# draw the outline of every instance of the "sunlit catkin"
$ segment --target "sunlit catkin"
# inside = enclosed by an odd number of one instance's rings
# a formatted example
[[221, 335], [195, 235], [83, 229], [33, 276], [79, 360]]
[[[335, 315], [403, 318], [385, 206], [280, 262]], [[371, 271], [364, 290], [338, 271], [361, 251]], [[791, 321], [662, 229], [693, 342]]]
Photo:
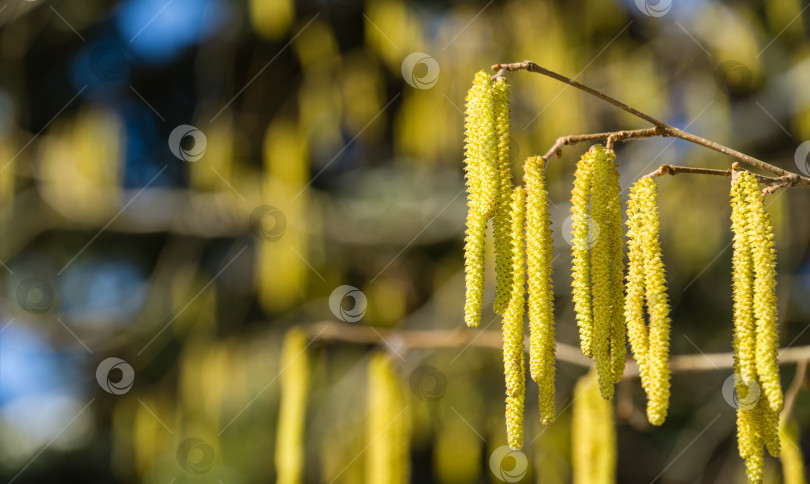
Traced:
[[779, 428], [779, 436], [781, 443], [782, 451], [780, 456], [785, 484], [807, 484], [804, 469], [804, 464], [798, 438], [798, 430], [794, 421], [788, 419], [783, 421]]
[[572, 223], [572, 289], [577, 323], [579, 328], [580, 343], [584, 356], [593, 357], [592, 341], [593, 337], [593, 317], [591, 309], [590, 249], [591, 227], [589, 209], [589, 198], [593, 166], [590, 155], [586, 154], [578, 161], [572, 193], [571, 219]]
[[779, 368], [777, 359], [778, 339], [777, 303], [775, 291], [776, 279], [774, 242], [773, 228], [764, 207], [762, 191], [755, 177], [746, 172], [750, 211], [749, 232], [751, 247], [751, 254], [754, 271], [753, 306], [755, 320], [756, 346], [756, 367], [762, 389], [772, 412], [780, 412], [783, 406], [783, 397], [779, 374]]
[[503, 316], [503, 354], [506, 385], [506, 417], [508, 445], [514, 449], [521, 449], [523, 441], [523, 429], [525, 390], [524, 344], [523, 345], [524, 287], [525, 280], [524, 228], [525, 192], [523, 187], [516, 187], [511, 197], [510, 231], [511, 247], [511, 271], [512, 277], [509, 303]]
[[368, 370], [367, 407], [368, 415], [366, 431], [367, 441], [365, 482], [377, 484], [403, 484], [410, 481], [410, 420], [401, 384], [387, 356], [383, 354], [377, 354], [370, 359]]
[[487, 219], [491, 216], [498, 197], [499, 188], [495, 163], [498, 155], [497, 144], [494, 101], [490, 77], [483, 70], [475, 75], [473, 84], [468, 92], [466, 100], [465, 131], [465, 176], [467, 188], [467, 200], [468, 212], [466, 226], [465, 249], [465, 276], [466, 288], [465, 321], [468, 326], [475, 327], [479, 325], [482, 302], [484, 267], [484, 238]]
[[283, 484], [296, 484], [303, 481], [304, 439], [305, 420], [310, 373], [309, 360], [306, 349], [307, 343], [305, 334], [299, 330], [290, 330], [285, 337], [282, 352], [281, 367], [285, 369], [280, 375], [281, 397], [275, 451], [275, 461], [277, 476], [277, 482]]
[[592, 370], [577, 381], [574, 392], [572, 427], [572, 443], [573, 483], [578, 484], [611, 484], [615, 482], [616, 455], [616, 439], [611, 402], [601, 398], [596, 372]]
[[499, 189], [497, 203], [494, 213], [494, 226], [496, 277], [496, 295], [493, 307], [497, 313], [504, 314], [510, 298], [511, 278], [511, 260], [509, 234], [510, 233], [509, 220], [510, 201], [512, 190], [510, 144], [510, 117], [508, 99], [508, 85], [505, 79], [501, 77], [493, 81], [493, 91], [495, 120], [497, 143], [497, 173]]
[[[592, 222], [599, 228], [599, 235], [592, 243], [590, 258], [593, 329], [592, 349], [602, 395], [606, 399], [612, 398], [615, 381], [620, 378], [624, 367], [625, 349], [625, 338], [624, 325], [617, 329], [618, 308], [623, 308], [623, 280], [622, 273], [616, 270], [615, 265], [621, 253], [622, 236], [620, 206], [620, 189], [616, 170], [615, 155], [600, 145], [594, 145], [588, 154], [593, 165], [590, 197]], [[614, 349], [621, 358], [621, 365], [614, 363], [612, 353]]]
[[[654, 179], [643, 177], [631, 188], [628, 203], [628, 250], [629, 264], [626, 288], [625, 314], [631, 347], [638, 363], [643, 387], [648, 397], [647, 410], [648, 420], [654, 425], [661, 425], [666, 418], [670, 393], [669, 348], [670, 319], [664, 267], [658, 238], [659, 222], [657, 203], [657, 185]], [[644, 321], [644, 305], [646, 301], [649, 326]]]
[[547, 193], [543, 173], [543, 161], [541, 157], [530, 157], [525, 164], [525, 179], [527, 193], [526, 208], [526, 241], [528, 284], [528, 298], [530, 337], [530, 374], [539, 387], [539, 405], [541, 422], [549, 426], [554, 420], [555, 376], [555, 358], [554, 293], [551, 276], [552, 268], [552, 234], [549, 217]]

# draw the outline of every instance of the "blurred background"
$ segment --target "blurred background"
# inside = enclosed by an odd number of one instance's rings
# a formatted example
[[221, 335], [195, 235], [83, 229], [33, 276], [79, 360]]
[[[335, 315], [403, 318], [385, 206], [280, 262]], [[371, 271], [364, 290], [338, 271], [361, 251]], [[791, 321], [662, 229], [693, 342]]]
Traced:
[[[810, 4], [798, 0], [645, 2], [641, 0], [505, 1], [293, 0], [3, 0], [0, 7], [0, 477], [5, 482], [237, 483], [273, 482], [282, 335], [290, 328], [330, 322], [381, 331], [451, 329], [463, 326], [463, 109], [474, 72], [499, 62], [532, 61], [598, 89], [671, 124], [810, 176], [810, 24]], [[375, 352], [388, 351], [403, 385], [411, 426], [412, 483], [501, 482], [487, 463], [492, 451], [506, 443], [501, 351], [476, 346], [405, 351], [390, 337], [386, 346], [315, 340], [307, 348], [312, 367], [305, 437], [306, 482], [363, 482], [368, 360]], [[661, 234], [673, 309], [672, 354], [731, 351], [729, 180], [681, 174], [660, 179]], [[645, 399], [637, 379], [620, 384], [617, 398], [618, 482], [711, 483], [746, 482], [735, 439], [735, 413], [720, 391], [731, 370], [674, 375], [670, 415], [664, 427], [651, 429], [642, 416]], [[545, 153], [558, 136], [646, 126], [644, 122], [554, 80], [521, 71], [510, 75], [515, 181], [520, 181], [525, 156]], [[782, 190], [766, 199], [776, 230], [781, 346], [810, 345], [810, 190]], [[570, 407], [572, 387], [585, 368], [560, 362], [557, 381], [558, 421], [546, 428], [538, 422], [535, 384], [527, 384], [526, 445], [529, 467], [519, 482], [570, 483]], [[561, 231], [569, 212], [574, 163], [587, 146], [570, 147], [547, 168], [555, 242], [556, 321], [559, 341], [578, 344], [570, 291], [570, 247]], [[623, 188], [663, 163], [728, 169], [732, 159], [679, 140], [653, 139], [616, 144]], [[806, 450], [810, 447], [810, 395], [802, 391], [793, 412]], [[481, 330], [498, 331], [500, 322], [491, 311], [495, 273], [489, 272]], [[778, 460], [766, 459], [768, 482], [781, 482]], [[790, 384], [796, 366], [784, 366], [783, 386]]]

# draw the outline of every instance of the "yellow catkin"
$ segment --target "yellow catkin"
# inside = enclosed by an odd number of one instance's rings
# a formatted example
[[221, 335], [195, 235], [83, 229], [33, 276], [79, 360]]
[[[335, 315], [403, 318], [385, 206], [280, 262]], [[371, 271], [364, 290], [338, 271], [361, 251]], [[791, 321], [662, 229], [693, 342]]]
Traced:
[[524, 266], [525, 257], [524, 248], [525, 190], [521, 187], [516, 187], [511, 197], [510, 231], [511, 247], [511, 269], [512, 275], [510, 299], [503, 318], [503, 354], [506, 385], [506, 417], [508, 445], [514, 449], [521, 449], [523, 441], [523, 427], [525, 392], [525, 377], [523, 331], [524, 301], [524, 285], [526, 277]]
[[779, 412], [784, 405], [777, 358], [778, 340], [777, 304], [775, 290], [776, 281], [775, 258], [773, 227], [764, 206], [761, 188], [753, 175], [749, 174], [747, 184], [750, 210], [749, 233], [754, 271], [753, 305], [755, 321], [756, 347], [756, 367], [763, 393], [772, 411]]
[[305, 334], [299, 330], [290, 330], [285, 337], [282, 352], [281, 367], [285, 369], [280, 375], [281, 396], [275, 453], [275, 461], [278, 483], [287, 484], [297, 484], [302, 482], [302, 476], [304, 456], [304, 435], [306, 411], [310, 372], [309, 358], [306, 351], [307, 343]]
[[497, 154], [494, 101], [490, 77], [483, 70], [476, 74], [466, 98], [465, 133], [465, 172], [468, 212], [466, 226], [465, 249], [465, 276], [466, 288], [465, 321], [468, 326], [477, 327], [480, 323], [483, 289], [484, 267], [484, 239], [487, 220], [491, 215], [499, 191], [495, 162]]
[[[625, 313], [631, 346], [639, 365], [643, 387], [648, 397], [647, 410], [648, 420], [654, 425], [662, 425], [667, 414], [670, 391], [669, 349], [670, 329], [670, 310], [666, 288], [665, 274], [659, 240], [659, 221], [657, 203], [657, 183], [651, 178], [643, 177], [631, 188], [628, 209], [629, 267], [627, 281], [627, 297], [625, 303]], [[643, 307], [645, 301], [649, 318], [649, 328], [644, 322]]]
[[402, 484], [410, 482], [410, 423], [408, 409], [401, 384], [387, 356], [382, 353], [372, 356], [368, 369], [367, 409], [368, 413], [367, 430], [366, 473], [365, 482], [376, 484]]
[[553, 422], [555, 414], [555, 358], [554, 291], [551, 277], [552, 269], [552, 234], [548, 210], [548, 195], [543, 174], [543, 161], [541, 157], [530, 157], [525, 164], [525, 180], [527, 193], [526, 214], [526, 241], [528, 284], [528, 298], [530, 337], [530, 374], [539, 387], [539, 406], [541, 422], [545, 425], [549, 425]]
[[588, 357], [593, 357], [593, 318], [591, 304], [590, 255], [589, 251], [591, 231], [590, 232], [589, 198], [593, 166], [590, 155], [586, 154], [578, 161], [572, 193], [572, 284], [573, 299], [580, 338], [580, 345], [584, 355]]
[[[590, 199], [592, 220], [599, 228], [599, 236], [593, 243], [590, 256], [591, 264], [593, 333], [592, 349], [602, 395], [606, 399], [612, 398], [616, 379], [615, 370], [623, 369], [625, 335], [623, 328], [617, 331], [615, 323], [619, 308], [623, 308], [623, 278], [621, 273], [615, 270], [617, 254], [616, 245], [621, 246], [621, 215], [616, 219], [615, 212], [621, 209], [619, 202], [620, 189], [616, 172], [615, 155], [600, 145], [594, 145], [588, 153], [593, 165]], [[614, 348], [619, 353], [619, 347], [622, 361], [621, 366], [615, 364], [611, 353]]]
[[613, 382], [619, 382], [622, 378], [626, 360], [626, 327], [623, 313], [624, 299], [624, 286], [623, 241], [622, 218], [621, 191], [617, 166], [612, 152], [607, 152], [605, 171], [610, 203], [606, 207], [606, 219], [603, 224], [605, 228], [604, 236], [608, 244], [609, 258], [610, 265], [609, 269], [610, 313], [610, 353]]
[[494, 213], [494, 227], [496, 276], [496, 295], [493, 307], [498, 314], [503, 314], [509, 302], [511, 282], [511, 257], [509, 243], [509, 206], [512, 189], [510, 143], [510, 116], [508, 100], [508, 84], [504, 78], [498, 78], [493, 84], [493, 92], [495, 111], [495, 121], [497, 141], [497, 174], [499, 186], [499, 198]]
[[781, 443], [782, 451], [780, 455], [780, 460], [782, 465], [784, 481], [785, 484], [807, 484], [804, 469], [804, 464], [801, 451], [798, 440], [798, 431], [795, 422], [787, 420], [782, 422], [779, 428], [779, 436]]
[[572, 427], [572, 446], [573, 480], [574, 484], [611, 484], [615, 482], [616, 457], [616, 439], [611, 402], [603, 399], [599, 390], [597, 374], [592, 370], [576, 382], [574, 393]]

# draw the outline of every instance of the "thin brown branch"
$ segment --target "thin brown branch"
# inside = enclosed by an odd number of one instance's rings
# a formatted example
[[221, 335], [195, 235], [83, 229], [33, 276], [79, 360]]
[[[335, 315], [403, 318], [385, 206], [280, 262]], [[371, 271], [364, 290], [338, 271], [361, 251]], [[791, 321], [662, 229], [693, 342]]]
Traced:
[[[329, 322], [322, 322], [305, 327], [312, 341], [331, 342], [340, 342], [386, 346], [398, 350], [478, 347], [483, 348], [502, 349], [502, 334], [497, 331], [486, 331], [463, 328], [447, 330], [402, 330], [380, 329], [367, 326]], [[672, 372], [696, 372], [733, 369], [733, 353], [723, 353], [684, 355], [673, 356], [670, 360], [670, 368]], [[578, 347], [556, 342], [556, 357], [558, 361], [588, 367], [592, 366], [592, 360], [584, 356]], [[779, 364], [787, 364], [810, 360], [810, 345], [779, 350]], [[633, 360], [628, 360], [624, 374], [628, 378], [638, 377], [638, 367]]]
[[[644, 176], [653, 178], [665, 175], [690, 174], [714, 175], [721, 176], [731, 176], [734, 169], [725, 170], [704, 168], [700, 167], [690, 167], [674, 165], [664, 164], [654, 171]], [[755, 175], [759, 182], [769, 186], [777, 185], [781, 185], [789, 181], [784, 177], [770, 177], [762, 175]]]
[[[810, 178], [805, 177], [773, 165], [718, 143], [674, 127], [601, 92], [567, 77], [537, 65], [531, 61], [493, 65], [492, 69], [498, 71], [500, 76], [505, 72], [512, 72], [522, 70], [541, 74], [572, 86], [594, 96], [654, 125], [654, 134], [635, 137], [649, 137], [653, 136], [676, 137], [708, 148], [722, 153], [750, 166], [778, 175], [783, 179], [774, 189], [790, 186], [805, 186], [810, 187]], [[546, 162], [553, 155], [558, 153], [561, 147], [568, 143], [560, 144], [561, 137], [545, 157]], [[601, 137], [605, 133], [599, 133], [600, 137], [594, 139], [608, 139], [608, 147], [612, 147], [612, 142], [622, 140], [617, 136]], [[588, 140], [587, 135], [582, 135], [582, 141]], [[631, 132], [640, 132], [645, 130], [636, 130]]]

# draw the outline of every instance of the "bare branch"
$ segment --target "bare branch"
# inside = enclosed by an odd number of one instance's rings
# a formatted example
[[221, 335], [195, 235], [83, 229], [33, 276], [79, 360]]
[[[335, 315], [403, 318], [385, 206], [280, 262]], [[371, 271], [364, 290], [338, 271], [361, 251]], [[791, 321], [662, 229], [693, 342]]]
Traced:
[[[746, 164], [780, 176], [783, 179], [779, 183], [768, 188], [766, 194], [783, 187], [792, 186], [803, 186], [810, 187], [810, 178], [805, 177], [773, 165], [718, 143], [674, 127], [636, 109], [592, 88], [567, 77], [539, 66], [533, 62], [528, 60], [524, 62], [492, 65], [492, 69], [498, 71], [498, 76], [503, 76], [503, 72], [512, 72], [520, 70], [525, 70], [547, 76], [572, 86], [594, 96], [619, 108], [654, 125], [652, 133], [648, 130], [618, 131], [614, 133], [601, 133], [594, 135], [580, 135], [575, 137], [559, 138], [553, 147], [544, 157], [546, 163], [551, 156], [559, 153], [562, 146], [574, 143], [562, 141], [568, 139], [579, 139], [578, 142], [596, 139], [607, 139], [608, 148], [612, 147], [613, 141], [656, 136], [674, 137], [694, 143], [722, 153]], [[631, 133], [629, 137], [621, 137], [622, 133]]]

